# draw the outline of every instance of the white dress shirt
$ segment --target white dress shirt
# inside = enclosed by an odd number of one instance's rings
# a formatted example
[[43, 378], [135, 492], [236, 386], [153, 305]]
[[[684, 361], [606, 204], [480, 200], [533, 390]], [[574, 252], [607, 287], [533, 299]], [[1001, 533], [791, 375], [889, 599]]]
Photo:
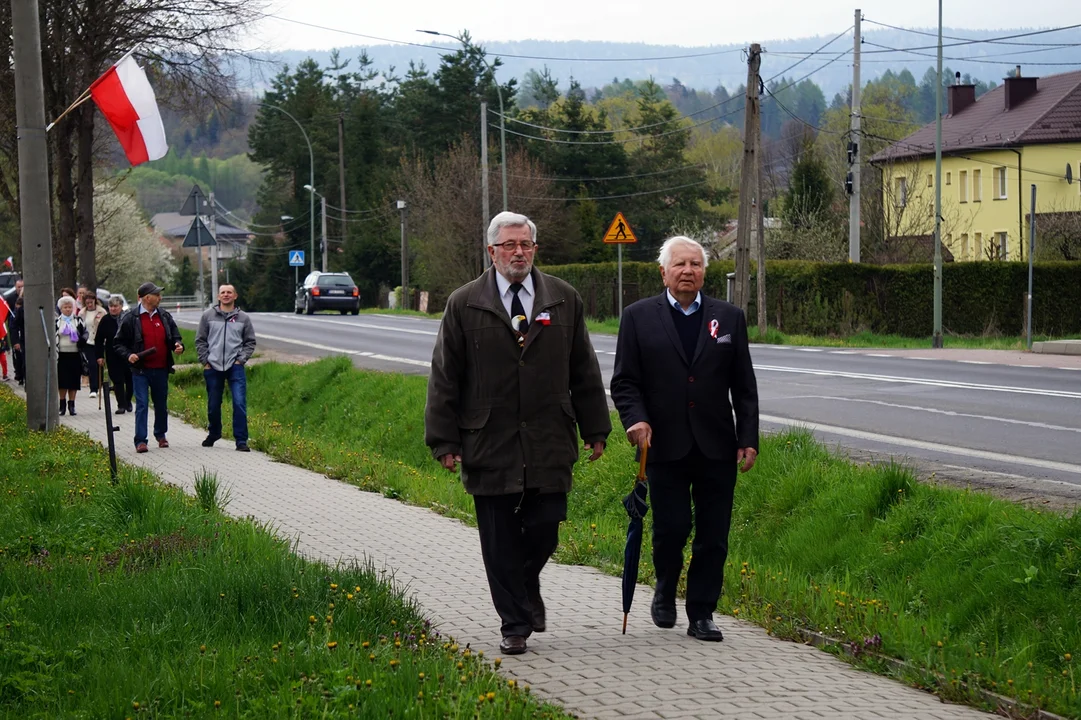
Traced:
[[[527, 320], [530, 324], [533, 322], [534, 288], [531, 274], [522, 281], [522, 287], [519, 291], [518, 296], [522, 304]], [[513, 318], [511, 307], [514, 293], [510, 288], [511, 282], [498, 272], [495, 272], [497, 287], [500, 297], [509, 317]]]

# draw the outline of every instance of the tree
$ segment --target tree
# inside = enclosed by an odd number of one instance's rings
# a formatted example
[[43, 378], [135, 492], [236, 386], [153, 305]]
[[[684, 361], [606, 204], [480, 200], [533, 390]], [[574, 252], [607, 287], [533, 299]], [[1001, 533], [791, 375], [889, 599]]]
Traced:
[[101, 285], [129, 297], [135, 297], [135, 291], [142, 282], [153, 281], [162, 284], [172, 279], [175, 269], [169, 250], [154, 231], [148, 226], [134, 198], [103, 183], [99, 183], [94, 199], [97, 277]]
[[189, 254], [185, 254], [182, 259], [179, 267], [173, 278], [171, 285], [172, 294], [187, 296], [195, 295], [198, 278], [198, 275], [194, 267]]
[[547, 109], [561, 97], [558, 88], [558, 80], [552, 77], [551, 72], [546, 65], [540, 73], [531, 69], [526, 74], [524, 78], [518, 104], [522, 108], [536, 107], [543, 111]]

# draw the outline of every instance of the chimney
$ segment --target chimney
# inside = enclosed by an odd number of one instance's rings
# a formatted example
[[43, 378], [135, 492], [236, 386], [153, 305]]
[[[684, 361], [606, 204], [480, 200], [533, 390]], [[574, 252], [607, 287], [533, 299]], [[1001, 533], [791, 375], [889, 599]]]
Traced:
[[1005, 109], [1008, 111], [1019, 106], [1037, 92], [1038, 77], [1021, 77], [1021, 65], [1016, 65], [1015, 76], [1005, 78]]
[[955, 83], [948, 88], [948, 116], [955, 116], [976, 102], [975, 84], [961, 84], [960, 79], [960, 71], [955, 74]]

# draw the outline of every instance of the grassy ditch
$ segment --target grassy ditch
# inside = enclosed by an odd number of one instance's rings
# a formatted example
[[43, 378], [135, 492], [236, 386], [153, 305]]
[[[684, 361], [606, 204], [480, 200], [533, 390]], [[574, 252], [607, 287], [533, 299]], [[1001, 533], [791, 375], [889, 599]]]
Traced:
[[232, 521], [219, 512], [228, 478], [201, 477], [197, 499], [158, 483], [152, 474], [125, 466], [120, 483], [110, 486], [106, 454], [86, 437], [63, 429], [48, 436], [26, 433], [23, 403], [0, 388], [0, 509], [0, 703], [5, 717], [33, 718], [216, 717], [275, 718], [411, 717], [500, 718], [564, 717], [562, 712], [496, 675], [487, 661], [434, 632], [412, 604], [369, 567], [328, 567], [300, 559], [264, 528], [247, 521]]
[[[766, 438], [758, 466], [738, 484], [723, 611], [761, 624], [778, 636], [796, 638], [803, 627], [846, 641], [861, 663], [880, 672], [897, 673], [874, 657], [875, 652], [907, 661], [916, 669], [904, 678], [954, 699], [979, 703], [972, 690], [979, 687], [1064, 714], [1081, 714], [1074, 657], [1081, 653], [1081, 517], [1045, 514], [979, 494], [922, 485], [903, 467], [858, 466], [830, 454], [806, 433], [792, 432]], [[278, 459], [344, 480], [473, 523], [472, 505], [455, 476], [439, 469], [422, 443], [426, 378], [358, 371], [344, 357], [298, 367], [271, 363], [251, 367], [248, 396], [253, 445]], [[595, 566], [613, 574], [620, 572], [626, 520], [619, 498], [629, 490], [636, 470], [632, 450], [617, 429], [605, 458], [594, 464], [580, 463], [557, 558], [562, 562]], [[194, 423], [205, 422], [205, 393], [200, 373], [189, 371], [176, 375], [175, 405]], [[648, 583], [654, 575], [647, 552], [639, 576]], [[613, 627], [618, 626], [618, 598], [613, 598]]]

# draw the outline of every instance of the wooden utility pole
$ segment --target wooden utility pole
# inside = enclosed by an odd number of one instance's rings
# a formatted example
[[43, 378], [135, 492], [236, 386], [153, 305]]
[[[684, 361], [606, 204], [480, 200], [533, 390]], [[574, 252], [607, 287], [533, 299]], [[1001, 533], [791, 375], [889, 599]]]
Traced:
[[491, 261], [487, 249], [487, 232], [490, 221], [488, 146], [487, 123], [487, 103], [482, 100], [480, 113], [481, 117], [481, 153], [482, 217], [482, 267], [486, 270], [490, 265]]
[[861, 10], [856, 8], [854, 28], [853, 75], [851, 94], [850, 123], [850, 135], [848, 147], [851, 187], [849, 199], [849, 262], [860, 263], [861, 159], [861, 88], [860, 65], [861, 35]]
[[756, 123], [754, 128], [755, 142], [755, 160], [756, 189], [757, 227], [756, 247], [757, 279], [756, 283], [757, 291], [756, 305], [757, 311], [757, 325], [759, 338], [764, 340], [767, 332], [765, 229], [763, 182], [761, 135], [760, 125]]
[[340, 224], [340, 236], [343, 243], [347, 233], [347, 215], [346, 211], [347, 205], [345, 175], [344, 146], [344, 113], [339, 113], [338, 119], [339, 173], [341, 219]]
[[756, 178], [758, 162], [758, 150], [755, 138], [760, 121], [760, 105], [759, 100], [761, 49], [759, 43], [751, 44], [748, 54], [748, 68], [744, 130], [744, 148], [741, 171], [736, 251], [735, 287], [733, 302], [746, 313], [748, 309], [750, 294], [750, 240], [755, 208], [753, 199], [756, 191]]
[[49, 176], [38, 0], [11, 0], [11, 24], [18, 154], [20, 225], [24, 284], [25, 348], [27, 426], [30, 431], [52, 431], [58, 427], [55, 326], [55, 295], [53, 291], [53, 258]]

